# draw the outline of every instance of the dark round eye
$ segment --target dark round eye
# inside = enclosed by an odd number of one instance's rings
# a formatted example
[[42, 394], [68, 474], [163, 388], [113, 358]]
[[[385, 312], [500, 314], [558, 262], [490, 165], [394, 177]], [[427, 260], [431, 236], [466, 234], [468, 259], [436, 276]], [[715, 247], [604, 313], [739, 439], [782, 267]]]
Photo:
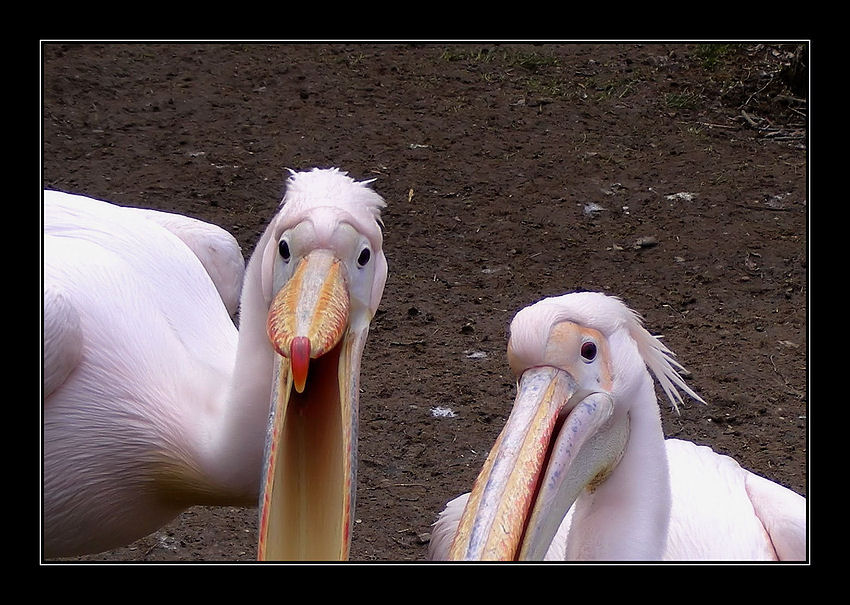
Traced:
[[597, 352], [597, 348], [596, 343], [589, 341], [582, 343], [581, 350], [581, 355], [585, 360], [592, 361], [596, 356]]
[[364, 248], [361, 252], [357, 260], [358, 265], [362, 267], [366, 265], [369, 262], [371, 254], [369, 248]]
[[280, 255], [285, 262], [289, 261], [291, 257], [289, 246], [285, 240], [281, 240], [279, 243], [279, 251]]

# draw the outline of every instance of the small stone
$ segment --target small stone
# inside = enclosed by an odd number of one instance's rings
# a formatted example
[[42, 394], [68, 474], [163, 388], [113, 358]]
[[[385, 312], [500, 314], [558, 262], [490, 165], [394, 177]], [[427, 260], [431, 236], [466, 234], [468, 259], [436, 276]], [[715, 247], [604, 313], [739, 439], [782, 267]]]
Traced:
[[635, 243], [635, 248], [647, 248], [657, 246], [658, 242], [656, 238], [652, 236], [646, 236], [638, 239]]

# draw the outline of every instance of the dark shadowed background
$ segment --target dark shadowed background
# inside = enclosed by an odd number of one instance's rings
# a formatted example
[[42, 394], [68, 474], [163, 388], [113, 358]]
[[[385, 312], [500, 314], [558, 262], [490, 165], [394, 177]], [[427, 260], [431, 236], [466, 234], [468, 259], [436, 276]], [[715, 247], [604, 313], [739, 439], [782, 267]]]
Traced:
[[[374, 320], [362, 367], [358, 489], [351, 559], [362, 561], [422, 561], [431, 525], [446, 501], [469, 488], [511, 408], [515, 387], [505, 357], [506, 329], [515, 311], [541, 298], [583, 288], [620, 295], [675, 352], [689, 371], [688, 381], [710, 405], [689, 402], [676, 414], [661, 400], [666, 435], [689, 439], [735, 457], [745, 466], [806, 495], [808, 475], [808, 337], [807, 74], [796, 44], [500, 44], [486, 43], [380, 44], [84, 44], [43, 44], [43, 185], [127, 205], [174, 211], [216, 223], [236, 235], [247, 258], [279, 201], [288, 169], [337, 166], [358, 179], [375, 179], [374, 188], [385, 197], [385, 249], [390, 272], [380, 310]], [[126, 547], [79, 561], [252, 561], [256, 558], [257, 509], [197, 507], [158, 532]]]

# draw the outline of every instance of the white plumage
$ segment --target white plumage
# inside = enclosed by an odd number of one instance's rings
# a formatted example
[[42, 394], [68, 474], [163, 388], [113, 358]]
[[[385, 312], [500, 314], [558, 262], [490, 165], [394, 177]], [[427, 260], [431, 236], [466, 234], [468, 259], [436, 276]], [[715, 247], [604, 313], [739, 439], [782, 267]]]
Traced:
[[[273, 394], [286, 388], [290, 362], [274, 350], [266, 324], [273, 297], [287, 282], [278, 262], [261, 262], [285, 235], [304, 257], [320, 247], [326, 256], [355, 255], [335, 262], [352, 267], [362, 248], [351, 249], [351, 241], [372, 247], [372, 267], [358, 267], [359, 275], [347, 275], [344, 287], [352, 286], [351, 301], [369, 297], [337, 330], [344, 343], [355, 333], [359, 348], [349, 344], [339, 362], [359, 367], [359, 354], [386, 277], [378, 215], [384, 201], [365, 185], [334, 169], [292, 174], [287, 189], [298, 194], [299, 202], [290, 206], [285, 195], [280, 211], [261, 238], [246, 271], [236, 241], [221, 229], [183, 216], [121, 207], [79, 196], [49, 191], [44, 192], [43, 554], [47, 557], [71, 556], [107, 550], [128, 543], [157, 529], [187, 507], [198, 504], [256, 506], [261, 491], [270, 406]], [[324, 240], [304, 242], [289, 231], [305, 223], [324, 226]], [[325, 222], [335, 201], [327, 199], [330, 189], [343, 201], [331, 225]], [[241, 299], [240, 333], [230, 318]], [[298, 220], [289, 220], [292, 207], [300, 207]], [[297, 518], [294, 523], [307, 527], [316, 521]], [[347, 555], [348, 543], [333, 547]], [[338, 244], [339, 233], [344, 233], [345, 244]]]
[[[180, 497], [161, 498], [159, 486], [172, 468], [177, 482], [181, 465], [191, 463], [199, 481], [212, 481], [204, 464], [220, 440], [230, 440], [234, 435], [222, 435], [216, 426], [226, 413], [224, 389], [234, 368], [237, 333], [220, 295], [197, 256], [177, 236], [140, 212], [61, 192], [44, 191], [44, 365], [43, 452], [44, 553], [47, 557], [86, 554], [125, 544], [160, 527], [186, 506]], [[256, 477], [216, 486], [213, 491], [223, 495], [222, 501], [249, 504], [256, 499]], [[253, 416], [257, 455], [262, 451], [264, 410], [257, 408]], [[259, 468], [260, 458], [255, 454], [254, 468]]]
[[[575, 293], [544, 300], [519, 312], [511, 325], [508, 356], [518, 380], [518, 392], [514, 410], [475, 484], [472, 497], [467, 493], [450, 502], [435, 523], [428, 555], [433, 559], [524, 558], [554, 560], [701, 560], [705, 561], [806, 560], [806, 498], [744, 469], [734, 459], [684, 440], [664, 439], [650, 371], [658, 378], [674, 407], [681, 400], [676, 387], [699, 399], [674, 370], [672, 353], [642, 327], [639, 317], [618, 299], [595, 293]], [[539, 419], [550, 413], [548, 429], [519, 419], [533, 413]], [[527, 441], [517, 452], [512, 449], [518, 435]], [[563, 401], [552, 395], [562, 393]]]

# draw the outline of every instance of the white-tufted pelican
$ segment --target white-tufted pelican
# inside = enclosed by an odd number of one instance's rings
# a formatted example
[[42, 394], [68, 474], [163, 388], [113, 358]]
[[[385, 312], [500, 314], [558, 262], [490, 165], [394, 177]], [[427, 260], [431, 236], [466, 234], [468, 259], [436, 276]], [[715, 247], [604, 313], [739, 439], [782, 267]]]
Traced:
[[43, 556], [72, 556], [115, 548], [150, 533], [193, 504], [254, 506], [261, 500], [260, 559], [334, 560], [348, 558], [355, 483], [359, 366], [369, 324], [381, 298], [387, 274], [379, 219], [384, 200], [367, 185], [335, 169], [293, 173], [279, 212], [266, 228], [245, 270], [238, 335], [225, 307], [231, 291], [214, 285], [199, 259], [173, 232], [172, 217], [151, 217], [105, 203], [45, 192], [44, 241]]
[[675, 407], [682, 400], [677, 388], [701, 401], [676, 372], [672, 352], [644, 329], [638, 316], [616, 298], [587, 292], [546, 299], [520, 311], [511, 323], [508, 357], [519, 384], [513, 409], [470, 493], [450, 502], [435, 524], [428, 555], [433, 559], [488, 560], [581, 560], [614, 561], [639, 560], [806, 560], [806, 500], [802, 496], [741, 468], [733, 459], [686, 441], [664, 438], [650, 369]]

